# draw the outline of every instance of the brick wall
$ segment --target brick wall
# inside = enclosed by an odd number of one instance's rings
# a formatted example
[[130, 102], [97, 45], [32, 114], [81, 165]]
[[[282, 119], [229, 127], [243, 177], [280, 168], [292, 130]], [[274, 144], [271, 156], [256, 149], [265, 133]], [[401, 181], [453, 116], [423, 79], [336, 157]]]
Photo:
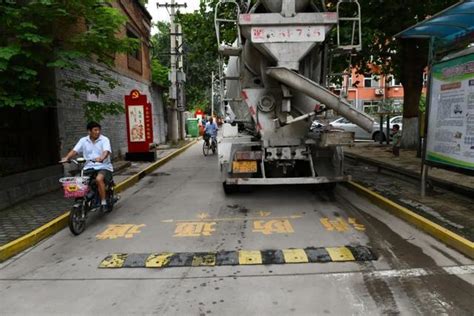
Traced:
[[[79, 138], [87, 135], [83, 106], [84, 102], [88, 100], [87, 94], [83, 93], [79, 93], [79, 98], [75, 98], [73, 91], [62, 86], [61, 81], [67, 79], [82, 79], [95, 80], [94, 76], [89, 73], [88, 68], [95, 67], [101, 70], [105, 70], [114, 78], [120, 82], [120, 86], [112, 90], [105, 84], [100, 87], [104, 90], [104, 94], [99, 97], [98, 101], [103, 102], [118, 102], [123, 104], [124, 100], [124, 96], [129, 94], [131, 90], [136, 89], [143, 94], [147, 95], [153, 106], [153, 111], [155, 142], [162, 143], [166, 141], [166, 129], [164, 115], [163, 104], [161, 98], [161, 94], [157, 89], [153, 89], [147, 84], [128, 77], [114, 71], [109, 70], [85, 60], [80, 60], [78, 63], [79, 68], [74, 70], [57, 70], [56, 75], [57, 97], [59, 101], [57, 110], [58, 118], [60, 149], [61, 156], [66, 154], [75, 144]], [[110, 138], [112, 146], [114, 158], [124, 155], [127, 150], [127, 140], [125, 114], [107, 117], [100, 123], [103, 127], [103, 134]]]

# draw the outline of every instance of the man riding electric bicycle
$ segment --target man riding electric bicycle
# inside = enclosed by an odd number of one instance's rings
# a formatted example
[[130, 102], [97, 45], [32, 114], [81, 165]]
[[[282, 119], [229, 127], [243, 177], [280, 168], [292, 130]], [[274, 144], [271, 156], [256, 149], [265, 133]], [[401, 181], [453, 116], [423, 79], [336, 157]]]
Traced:
[[73, 149], [59, 162], [62, 163], [66, 163], [79, 154], [82, 154], [86, 162], [84, 169], [84, 176], [95, 177], [98, 192], [100, 197], [101, 211], [107, 211], [108, 207], [106, 186], [113, 182], [113, 168], [110, 156], [112, 152], [111, 148], [110, 141], [107, 137], [101, 134], [101, 125], [95, 122], [92, 122], [87, 125], [88, 135], [80, 139]]
[[[204, 140], [207, 147], [211, 148], [214, 153], [217, 146], [217, 138], [218, 128], [212, 117], [210, 117], [208, 122], [206, 123], [204, 133]], [[211, 143], [209, 143], [209, 140], [211, 140]]]

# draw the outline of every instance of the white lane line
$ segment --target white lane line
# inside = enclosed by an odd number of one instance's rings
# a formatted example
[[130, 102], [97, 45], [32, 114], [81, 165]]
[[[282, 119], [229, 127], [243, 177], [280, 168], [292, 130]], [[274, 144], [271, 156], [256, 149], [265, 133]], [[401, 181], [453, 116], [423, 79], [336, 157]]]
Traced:
[[442, 270], [449, 275], [461, 275], [474, 274], [474, 265], [467, 265], [463, 266], [443, 267], [436, 267], [436, 269], [416, 268], [411, 269], [391, 270], [387, 270], [367, 272], [358, 272], [338, 273], [328, 274], [328, 276], [350, 277], [356, 274], [360, 274], [376, 278], [411, 278], [416, 277], [431, 276], [443, 274]]
[[[0, 278], [0, 282], [13, 281], [23, 282], [44, 281], [84, 281], [88, 280], [101, 281], [112, 281], [159, 280], [173, 280], [177, 279], [181, 280], [204, 279], [227, 278], [258, 278], [291, 277], [300, 277], [313, 276], [317, 277], [342, 279], [349, 278], [356, 276], [367, 276], [375, 278], [407, 278], [431, 276], [442, 275], [465, 275], [474, 274], [474, 265], [466, 265], [462, 266], [440, 267], [435, 267], [431, 269], [419, 268], [396, 270], [366, 271], [338, 272], [296, 273], [249, 274], [232, 275], [226, 274], [216, 274], [216, 276], [205, 276], [193, 275], [184, 277], [180, 275], [176, 276], [150, 277], [143, 277], [139, 276], [131, 278], [125, 277], [69, 278]], [[173, 268], [176, 270], [185, 268]], [[173, 269], [167, 269], [167, 271], [172, 271]], [[234, 266], [241, 268], [243, 266]]]

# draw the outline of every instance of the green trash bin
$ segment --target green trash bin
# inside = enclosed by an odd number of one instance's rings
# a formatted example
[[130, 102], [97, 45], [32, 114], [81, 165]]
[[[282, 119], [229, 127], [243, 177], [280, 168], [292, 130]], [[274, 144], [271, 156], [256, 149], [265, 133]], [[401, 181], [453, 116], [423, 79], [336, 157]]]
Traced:
[[199, 135], [199, 130], [198, 123], [199, 119], [197, 118], [188, 118], [186, 123], [187, 129], [187, 133], [192, 137], [198, 137]]

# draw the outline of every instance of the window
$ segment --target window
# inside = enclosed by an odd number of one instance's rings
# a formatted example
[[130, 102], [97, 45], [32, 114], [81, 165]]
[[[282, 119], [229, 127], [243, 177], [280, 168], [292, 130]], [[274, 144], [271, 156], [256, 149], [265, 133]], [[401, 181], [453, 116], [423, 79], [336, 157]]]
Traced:
[[380, 86], [379, 82], [379, 78], [376, 76], [370, 76], [368, 75], [364, 77], [364, 87], [369, 88], [377, 88]]
[[140, 38], [137, 34], [139, 34], [130, 27], [132, 26], [127, 26], [126, 33], [127, 37], [131, 39], [134, 39], [138, 40], [139, 45], [135, 51], [131, 52], [128, 53], [128, 68], [140, 74], [142, 73], [142, 50]]
[[391, 75], [390, 77], [389, 75], [387, 82], [390, 88], [391, 87], [396, 87], [401, 86], [401, 84], [400, 80], [395, 77], [396, 76]]
[[378, 113], [380, 110], [380, 102], [378, 101], [364, 101], [363, 105], [363, 109], [364, 113], [370, 114], [372, 115]]

